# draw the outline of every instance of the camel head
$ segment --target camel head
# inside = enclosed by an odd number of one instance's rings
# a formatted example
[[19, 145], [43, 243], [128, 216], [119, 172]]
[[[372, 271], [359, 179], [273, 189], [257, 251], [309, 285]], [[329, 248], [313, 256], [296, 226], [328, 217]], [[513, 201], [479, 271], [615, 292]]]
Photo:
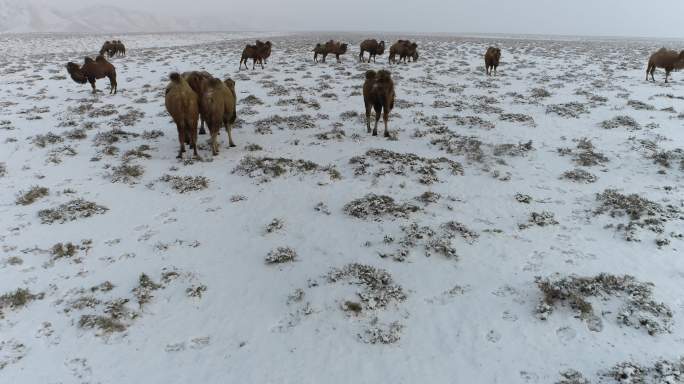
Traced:
[[383, 54], [385, 49], [385, 41], [381, 41], [378, 46], [377, 53], [378, 54]]
[[343, 54], [347, 52], [348, 44], [346, 43], [342, 43], [340, 46], [340, 54]]
[[81, 67], [77, 64], [72, 62], [68, 62], [66, 66], [66, 68], [69, 74], [72, 79], [73, 80], [78, 83], [83, 84], [87, 83], [87, 79], [84, 75], [81, 70]]

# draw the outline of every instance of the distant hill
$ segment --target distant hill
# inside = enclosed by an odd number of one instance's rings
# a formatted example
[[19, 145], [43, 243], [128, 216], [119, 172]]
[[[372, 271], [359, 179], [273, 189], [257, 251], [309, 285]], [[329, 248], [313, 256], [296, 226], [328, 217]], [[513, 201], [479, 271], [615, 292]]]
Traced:
[[161, 17], [150, 13], [132, 10], [111, 6], [90, 6], [67, 12], [58, 8], [54, 4], [31, 2], [24, 0], [0, 0], [0, 32], [9, 33], [53, 32], [70, 33], [155, 32], [188, 31], [229, 30], [244, 29], [233, 23], [227, 23], [217, 18], [208, 22], [199, 18], [185, 19], [174, 17]]

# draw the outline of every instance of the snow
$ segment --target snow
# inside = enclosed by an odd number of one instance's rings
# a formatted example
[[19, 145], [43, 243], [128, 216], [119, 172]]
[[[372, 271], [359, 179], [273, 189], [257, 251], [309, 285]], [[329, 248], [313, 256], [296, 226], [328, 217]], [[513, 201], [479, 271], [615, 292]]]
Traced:
[[[45, 294], [19, 308], [0, 308], [0, 383], [78, 382], [413, 383], [554, 383], [571, 368], [593, 381], [615, 382], [604, 374], [624, 361], [651, 368], [658, 360], [677, 361], [684, 352], [682, 218], [668, 216], [661, 234], [639, 227], [632, 242], [616, 226], [630, 218], [593, 213], [600, 207], [596, 195], [610, 188], [684, 211], [681, 189], [684, 172], [675, 151], [669, 169], [649, 158], [652, 152], [682, 148], [684, 100], [681, 72], [668, 84], [643, 81], [646, 57], [665, 42], [470, 38], [417, 36], [420, 61], [388, 67], [386, 53], [374, 64], [358, 64], [358, 43], [369, 36], [208, 33], [119, 35], [129, 55], [111, 59], [118, 72], [119, 94], [108, 95], [108, 80], [97, 80], [98, 95], [69, 78], [63, 64], [97, 52], [105, 36], [59, 35], [4, 35], [0, 46], [11, 53], [0, 58], [0, 162], [4, 167], [0, 223], [0, 295], [25, 287], [33, 294]], [[224, 132], [219, 156], [211, 156], [206, 136], [200, 136], [202, 161], [178, 161], [176, 130], [165, 111], [163, 97], [169, 72], [196, 69], [235, 79], [238, 96], [238, 124], [232, 133], [238, 147], [228, 149]], [[643, 329], [617, 323], [621, 297], [591, 298], [596, 317], [585, 321], [569, 306], [558, 305], [545, 321], [536, 312], [542, 296], [534, 278], [575, 275], [591, 277], [602, 273], [633, 275], [640, 282], [653, 282], [653, 298], [672, 309], [672, 331], [650, 335]], [[366, 69], [391, 69], [398, 99], [389, 125], [396, 141], [366, 134], [361, 89]], [[367, 218], [351, 217], [344, 206], [369, 194], [390, 196], [396, 204], [415, 204], [420, 210]], [[109, 209], [65, 223], [42, 224], [38, 212], [80, 198]], [[247, 156], [311, 160], [319, 167], [289, 166], [283, 174], [235, 171]], [[272, 40], [274, 48], [265, 70], [237, 70], [241, 49], [256, 38]], [[332, 37], [351, 43], [341, 62], [313, 63], [311, 48]], [[125, 164], [142, 166], [144, 173], [130, 183], [112, 182], [113, 169], [123, 164], [125, 152], [136, 149], [143, 153]], [[106, 316], [114, 311], [126, 330], [110, 333], [78, 323], [87, 315]], [[584, 167], [574, 161], [582, 137], [609, 161]], [[482, 55], [489, 44], [503, 48], [498, 75], [485, 77]], [[164, 176], [203, 176], [209, 183], [180, 194]], [[367, 153], [372, 148], [419, 156], [413, 163], [384, 163]], [[34, 186], [49, 187], [49, 195], [27, 206], [14, 203], [18, 195]], [[438, 161], [432, 184], [422, 177], [429, 160], [444, 157], [463, 166], [463, 176]], [[576, 167], [597, 176], [595, 183], [582, 183], [560, 177]], [[619, 116], [633, 117], [639, 127], [602, 128], [601, 123]], [[55, 258], [49, 250], [56, 244], [70, 242], [78, 249], [74, 256]], [[283, 247], [295, 252], [294, 260], [268, 264], [269, 253]], [[107, 145], [94, 138], [115, 128], [133, 133]], [[567, 111], [570, 102], [580, 103], [586, 111], [575, 118], [554, 113]], [[63, 141], [37, 146], [35, 135], [58, 134]], [[469, 116], [477, 116], [494, 126], [458, 124]], [[435, 232], [432, 238], [406, 237], [425, 226]], [[415, 199], [427, 191], [442, 196], [431, 204]], [[448, 232], [442, 224], [457, 222], [470, 232]], [[354, 156], [366, 156], [366, 173], [350, 162]], [[534, 88], [545, 88], [550, 97], [532, 98]], [[652, 105], [654, 109], [635, 109], [630, 99]], [[437, 245], [452, 247], [457, 255], [448, 258]], [[77, 128], [84, 128], [86, 139], [69, 138]], [[481, 146], [456, 146], [466, 136]], [[529, 204], [516, 201], [516, 193], [531, 196]], [[383, 35], [377, 37], [391, 42], [404, 36]], [[108, 281], [113, 289], [90, 289]], [[528, 222], [535, 212], [545, 222]], [[161, 138], [142, 134], [162, 130]], [[141, 285], [142, 273], [154, 282]], [[670, 240], [659, 248], [655, 240]]]

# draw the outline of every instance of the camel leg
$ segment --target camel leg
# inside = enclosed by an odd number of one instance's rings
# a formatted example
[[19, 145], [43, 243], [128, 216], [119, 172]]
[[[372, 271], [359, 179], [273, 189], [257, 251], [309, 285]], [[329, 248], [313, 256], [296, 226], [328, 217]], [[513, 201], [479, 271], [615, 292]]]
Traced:
[[666, 70], [665, 81], [665, 83], [668, 83], [668, 79], [670, 72], [669, 70]]
[[211, 133], [211, 139], [212, 153], [214, 156], [218, 155], [218, 142], [217, 138], [219, 131], [218, 129], [210, 129]]
[[88, 80], [91, 85], [92, 89], [92, 93], [95, 94], [96, 94], [97, 90], [96, 92], [95, 79], [88, 79]]
[[368, 103], [366, 103], [365, 106], [366, 114], [367, 132], [367, 133], [371, 133], [370, 122], [371, 105]]
[[205, 126], [205, 122], [203, 118], [201, 116], [200, 119], [200, 125], [199, 134], [203, 135], [206, 134]]
[[374, 108], [375, 110], [375, 121], [374, 128], [372, 134], [372, 136], [377, 136], [377, 128], [380, 118], [380, 108]]
[[229, 147], [234, 147], [236, 146], [232, 138], [232, 125], [230, 122], [226, 122], [225, 124], [225, 128], [228, 136], [229, 142]]
[[259, 61], [261, 66], [262, 71], [264, 69], [263, 60], [264, 59], [260, 59]]
[[389, 138], [390, 136], [388, 129], [388, 123], [389, 113], [389, 109], [385, 107], [384, 109], [383, 107], [383, 115], [384, 129], [385, 127], [384, 133], [384, 137], [385, 137]]
[[116, 81], [116, 78], [112, 76], [109, 77], [110, 83], [110, 94], [114, 93], [115, 94], [116, 94], [118, 89], [118, 85]]
[[177, 125], [179, 144], [180, 145], [178, 154], [176, 158], [181, 159], [182, 159], [183, 155], [185, 151], [185, 131], [181, 125], [177, 123]]
[[190, 136], [191, 144], [193, 151], [193, 158], [197, 159], [201, 159], [197, 151], [197, 141], [198, 137], [197, 122], [195, 121], [195, 122], [190, 124], [191, 128]]

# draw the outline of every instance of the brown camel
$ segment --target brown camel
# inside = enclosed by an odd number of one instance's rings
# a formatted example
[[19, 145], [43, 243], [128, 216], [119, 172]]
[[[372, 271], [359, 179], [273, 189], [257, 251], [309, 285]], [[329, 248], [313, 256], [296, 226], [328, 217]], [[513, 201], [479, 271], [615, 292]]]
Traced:
[[99, 52], [100, 55], [104, 55], [106, 53], [110, 58], [115, 55], [114, 54], [115, 52], [114, 48], [115, 44], [113, 42], [107, 41], [102, 45], [102, 46]]
[[197, 123], [199, 115], [197, 96], [184, 78], [179, 73], [170, 73], [170, 82], [166, 88], [165, 99], [165, 106], [177, 127], [180, 149], [177, 158], [181, 159], [185, 150], [185, 144], [187, 140], [193, 150], [193, 158], [199, 158], [197, 151]]
[[120, 56], [125, 56], [126, 54], [126, 49], [124, 44], [119, 40], [115, 40], [114, 43], [114, 48], [115, 54], [117, 54]]
[[501, 49], [493, 47], [489, 47], [486, 52], [484, 56], [486, 71], [486, 75], [491, 75], [493, 70], [495, 74], [499, 65], [501, 54]]
[[369, 39], [363, 41], [360, 45], [359, 61], [364, 62], [364, 52], [368, 52], [369, 54], [368, 62], [370, 63], [371, 57], [373, 60], [375, 62], [376, 55], [383, 55], [385, 48], [385, 42], [383, 41], [379, 42], [374, 39]]
[[370, 124], [370, 120], [371, 106], [375, 112], [375, 125], [371, 135], [377, 136], [377, 128], [380, 117], [382, 111], [385, 129], [384, 134], [385, 137], [390, 137], [388, 129], [388, 122], [389, 114], [393, 108], [395, 99], [394, 84], [391, 78], [390, 72], [385, 70], [381, 70], [377, 72], [371, 70], [366, 72], [366, 79], [363, 88], [363, 92], [366, 115], [367, 128], [367, 132], [371, 133]]
[[668, 77], [673, 70], [684, 68], [684, 50], [679, 53], [675, 51], [662, 48], [651, 55], [648, 62], [646, 73], [646, 80], [648, 81], [649, 73], [653, 81], [655, 82], [654, 73], [657, 68], [662, 68], [666, 70], [665, 83], [668, 83]]
[[313, 50], [314, 54], [314, 61], [318, 63], [318, 55], [322, 55], [322, 62], [325, 62], [327, 55], [331, 54], [335, 54], [338, 64], [340, 61], [340, 55], [346, 54], [348, 47], [348, 43], [343, 43], [337, 42], [330, 40], [323, 44], [317, 44]]
[[225, 127], [228, 137], [230, 147], [235, 147], [232, 137], [232, 125], [236, 119], [236, 101], [234, 83], [233, 79], [228, 79], [223, 82], [217, 78], [213, 78], [209, 81], [208, 88], [202, 96], [202, 104], [201, 114], [203, 118], [207, 123], [211, 136], [212, 155], [217, 155], [219, 151], [219, 147], [217, 137], [219, 133], [221, 126]]
[[[211, 74], [205, 71], [192, 71], [182, 73], [181, 75], [186, 81], [196, 94], [198, 101], [198, 108], [201, 112], [202, 108], [201, 104], [202, 102], [202, 95], [205, 93], [209, 86], [209, 82], [213, 77]], [[205, 122], [201, 115], [200, 117], [200, 125], [199, 134], [206, 134], [205, 127], [204, 129]]]
[[69, 74], [74, 81], [81, 84], [90, 83], [92, 87], [93, 93], [96, 93], [96, 88], [95, 84], [96, 80], [106, 77], [110, 80], [110, 94], [117, 93], [116, 71], [113, 65], [106, 60], [101, 54], [94, 60], [87, 56], [82, 67], [77, 64], [72, 62], [67, 63], [66, 67]]
[[418, 59], [417, 44], [408, 40], [399, 40], [390, 47], [389, 56], [388, 63], [397, 63], [396, 56], [399, 55], [399, 61], [406, 63], [407, 59], [412, 59], [415, 61]]
[[260, 64], [262, 69], [264, 68], [263, 64], [265, 59], [269, 57], [271, 52], [271, 48], [272, 44], [269, 42], [263, 43], [257, 40], [257, 44], [253, 45], [246, 45], [243, 51], [240, 62], [239, 71], [244, 63], [246, 69], [248, 69], [247, 64], [248, 58], [253, 60], [253, 69], [255, 69], [255, 64], [258, 63]]
[[270, 41], [262, 42], [260, 40], [256, 40], [255, 44], [258, 50], [259, 49], [260, 50], [262, 54], [261, 54], [263, 62], [266, 63], [266, 61], [270, 56], [271, 54], [272, 44]]

